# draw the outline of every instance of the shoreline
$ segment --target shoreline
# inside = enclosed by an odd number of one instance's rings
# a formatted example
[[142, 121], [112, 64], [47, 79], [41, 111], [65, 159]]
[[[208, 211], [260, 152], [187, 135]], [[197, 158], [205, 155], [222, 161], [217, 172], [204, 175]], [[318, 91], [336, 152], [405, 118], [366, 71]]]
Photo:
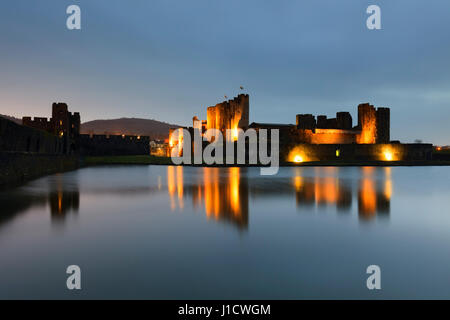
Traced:
[[[76, 170], [83, 168], [102, 166], [123, 166], [142, 165], [200, 167], [222, 168], [243, 167], [241, 168], [254, 167], [258, 168], [264, 166], [258, 165], [242, 165], [238, 164], [228, 165], [209, 165], [185, 164], [177, 165], [172, 163], [171, 158], [167, 157], [159, 157], [146, 155], [128, 156], [79, 157], [67, 156], [55, 156], [31, 154], [19, 153], [2, 153], [2, 171], [0, 183], [0, 189], [11, 188], [20, 186], [30, 181], [49, 175]], [[317, 161], [297, 163], [280, 163], [279, 167], [389, 167], [413, 167], [436, 166], [450, 166], [450, 160], [423, 160], [419, 161]]]
[[[176, 166], [199, 167], [263, 167], [262, 165], [254, 164], [235, 164], [231, 165], [221, 164], [208, 165], [200, 164], [185, 164], [177, 165], [172, 163], [170, 157], [142, 156], [109, 156], [107, 157], [87, 157], [83, 159], [81, 167], [109, 165], [171, 165]], [[321, 167], [326, 166], [345, 167], [352, 166], [356, 167], [367, 166], [388, 167], [399, 166], [406, 166], [410, 167], [417, 166], [450, 166], [450, 159], [448, 160], [428, 160], [406, 161], [363, 161], [359, 160], [351, 161], [315, 161], [298, 163], [286, 162], [280, 163], [279, 167]]]

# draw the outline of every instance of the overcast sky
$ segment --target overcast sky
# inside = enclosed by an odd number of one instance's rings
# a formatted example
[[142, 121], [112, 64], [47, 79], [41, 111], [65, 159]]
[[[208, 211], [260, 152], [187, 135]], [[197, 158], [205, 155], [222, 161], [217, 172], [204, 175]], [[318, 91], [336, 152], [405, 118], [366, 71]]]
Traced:
[[[52, 101], [67, 101], [71, 110], [81, 112], [82, 122], [100, 118], [135, 117], [150, 118], [183, 125], [190, 125], [194, 114], [206, 119], [206, 107], [238, 94], [241, 84], [250, 95], [250, 121], [264, 122], [295, 123], [296, 113], [327, 114], [330, 118], [338, 111], [351, 111], [355, 124], [357, 104], [364, 102], [391, 108], [391, 138], [407, 142], [418, 139], [439, 144], [450, 144], [450, 0], [371, 0], [295, 0], [291, 1], [207, 0], [91, 0], [87, 1], [71, 0], [2, 0], [0, 4], [0, 113], [13, 115], [50, 116]], [[66, 8], [72, 4], [80, 5], [82, 12], [82, 31], [69, 31], [66, 27]], [[382, 13], [382, 30], [368, 30], [366, 26], [366, 8], [371, 4], [379, 5]]]

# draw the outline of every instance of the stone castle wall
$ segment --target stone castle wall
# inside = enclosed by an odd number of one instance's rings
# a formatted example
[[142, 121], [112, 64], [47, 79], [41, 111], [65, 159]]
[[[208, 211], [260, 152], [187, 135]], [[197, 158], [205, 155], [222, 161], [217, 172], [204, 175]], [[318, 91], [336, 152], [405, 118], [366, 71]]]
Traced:
[[18, 184], [28, 180], [37, 178], [45, 175], [77, 169], [79, 166], [79, 158], [73, 155], [51, 154], [45, 154], [21, 152], [8, 152], [0, 151], [0, 185]]
[[217, 129], [223, 131], [227, 129], [241, 128], [244, 129], [248, 128], [249, 124], [249, 95], [245, 94], [241, 94], [232, 100], [226, 101], [213, 106], [207, 108], [207, 129]]
[[63, 138], [60, 138], [46, 131], [23, 126], [6, 119], [0, 117], [0, 151], [15, 152], [23, 152], [39, 154], [56, 155], [67, 154], [67, 140]]
[[296, 155], [300, 155], [304, 161], [388, 161], [385, 154], [389, 153], [392, 161], [417, 161], [432, 160], [432, 144], [398, 144], [296, 144], [285, 145], [280, 147], [280, 161], [292, 162]]
[[72, 138], [76, 137], [80, 132], [80, 114], [76, 112], [72, 114], [68, 109], [68, 105], [65, 103], [52, 103], [52, 116], [50, 119], [39, 117], [23, 117], [22, 122], [23, 125], [32, 128], [46, 131], [55, 135], [62, 136], [68, 136]]
[[349, 112], [338, 112], [335, 118], [328, 118], [324, 115], [317, 116], [317, 120], [312, 114], [300, 114], [296, 115], [296, 125], [297, 133], [293, 132], [293, 139], [299, 143], [324, 144], [349, 144], [353, 143], [362, 144], [390, 143], [390, 108], [377, 108], [367, 103], [358, 105], [358, 123], [354, 128], [352, 125], [352, 118]]

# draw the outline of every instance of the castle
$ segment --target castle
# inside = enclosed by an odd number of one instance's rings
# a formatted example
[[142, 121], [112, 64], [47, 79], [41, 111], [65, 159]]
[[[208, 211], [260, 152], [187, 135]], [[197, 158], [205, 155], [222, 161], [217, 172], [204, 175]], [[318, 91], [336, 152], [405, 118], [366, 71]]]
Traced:
[[22, 117], [22, 125], [51, 133], [63, 140], [63, 153], [68, 154], [76, 153], [78, 150], [78, 141], [80, 133], [80, 115], [78, 112], [72, 113], [68, 111], [68, 105], [65, 103], [52, 103], [52, 117], [49, 119], [35, 116], [33, 120], [31, 117]]
[[201, 124], [201, 128], [196, 129], [201, 129], [202, 133], [209, 129], [213, 129], [220, 130], [225, 135], [226, 129], [231, 129], [233, 133], [233, 139], [237, 141], [237, 129], [247, 129], [249, 126], [249, 95], [245, 94], [240, 94], [232, 100], [226, 101], [207, 108], [207, 120], [202, 120], [201, 123], [195, 115], [193, 119], [193, 123], [194, 129], [197, 125], [197, 123]]
[[[280, 162], [331, 161], [341, 160], [352, 161], [374, 161], [429, 160], [432, 155], [432, 144], [402, 144], [397, 141], [391, 141], [390, 132], [390, 109], [385, 107], [375, 107], [368, 103], [358, 105], [357, 123], [353, 126], [353, 120], [350, 112], [337, 112], [336, 118], [328, 118], [324, 115], [315, 116], [311, 114], [297, 114], [295, 124], [249, 123], [249, 94], [240, 94], [235, 98], [207, 108], [207, 120], [199, 121], [197, 117], [193, 116], [193, 127], [187, 128], [192, 137], [194, 130], [200, 130], [203, 136], [212, 142], [205, 134], [208, 129], [220, 130], [228, 141], [238, 141], [238, 129], [253, 129], [259, 134], [260, 129], [279, 129], [279, 140]], [[179, 141], [171, 138], [169, 150], [177, 145]], [[225, 135], [230, 132], [231, 137]], [[269, 138], [267, 143], [272, 143]]]
[[[51, 150], [39, 148], [28, 148], [19, 151], [47, 153], [77, 154], [93, 156], [118, 155], [146, 155], [150, 153], [150, 138], [145, 136], [113, 135], [104, 135], [80, 134], [80, 115], [78, 112], [70, 113], [66, 103], [52, 103], [52, 116], [50, 119], [39, 117], [23, 117], [22, 122], [23, 126], [35, 129], [39, 132], [44, 131], [57, 138], [55, 150]], [[34, 145], [40, 145], [40, 139], [36, 138], [36, 143], [31, 143]]]
[[354, 128], [352, 125], [352, 118], [349, 112], [337, 112], [336, 117], [328, 119], [326, 115], [319, 115], [316, 120], [314, 116], [310, 114], [298, 114], [296, 117], [296, 127], [298, 130], [298, 136], [295, 140], [300, 143], [319, 144], [351, 144], [353, 143], [362, 144], [390, 143], [390, 108], [376, 108], [372, 105], [366, 103], [358, 105], [358, 123]]

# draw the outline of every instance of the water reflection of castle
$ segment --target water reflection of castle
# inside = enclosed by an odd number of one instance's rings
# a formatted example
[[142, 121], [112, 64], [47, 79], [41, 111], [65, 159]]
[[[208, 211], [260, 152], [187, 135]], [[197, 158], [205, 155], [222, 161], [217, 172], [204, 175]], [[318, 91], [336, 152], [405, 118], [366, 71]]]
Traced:
[[[312, 205], [336, 205], [337, 210], [342, 211], [350, 211], [353, 201], [353, 185], [348, 181], [341, 179], [334, 175], [322, 177], [305, 178], [301, 176], [297, 176], [293, 178], [293, 182], [295, 189], [297, 206], [302, 207]], [[390, 202], [392, 191], [391, 168], [361, 167], [362, 173], [361, 177], [357, 183], [358, 214], [361, 219], [369, 220], [379, 214], [389, 214], [390, 210]], [[381, 179], [376, 179], [376, 170], [384, 170]], [[339, 168], [324, 168], [323, 170], [339, 171]]]
[[3, 193], [0, 199], [2, 203], [2, 213], [0, 216], [0, 226], [16, 217], [19, 213], [26, 212], [29, 208], [36, 207], [48, 207], [53, 222], [62, 222], [70, 215], [79, 212], [80, 197], [78, 187], [77, 185], [71, 185], [71, 189], [65, 189], [62, 179], [62, 175], [55, 175], [50, 179], [48, 189], [46, 192], [40, 193], [30, 193], [15, 189], [9, 192]]
[[194, 183], [189, 185], [184, 185], [183, 166], [174, 167], [170, 166], [167, 173], [168, 181], [168, 190], [171, 200], [171, 206], [173, 210], [177, 205], [182, 209], [184, 206], [184, 196], [190, 194], [194, 208], [204, 206], [205, 212], [208, 219], [212, 218], [218, 220], [231, 222], [240, 228], [246, 228], [248, 225], [248, 185], [247, 178], [241, 175], [241, 168], [228, 168], [225, 175], [220, 175], [225, 172], [218, 168], [201, 168], [202, 172]]
[[230, 222], [241, 229], [247, 229], [249, 221], [249, 197], [255, 198], [262, 197], [268, 200], [272, 197], [293, 196], [299, 209], [310, 210], [314, 207], [329, 206], [335, 206], [338, 211], [351, 211], [354, 195], [357, 200], [358, 210], [358, 215], [361, 220], [370, 220], [379, 215], [388, 215], [390, 211], [390, 202], [392, 191], [391, 168], [383, 168], [363, 167], [357, 179], [348, 179], [339, 176], [339, 168], [317, 168], [313, 176], [305, 176], [299, 171], [291, 178], [271, 178], [270, 183], [262, 182], [257, 177], [251, 178], [247, 177], [247, 168], [202, 168], [191, 176], [185, 178], [183, 167], [167, 167], [168, 189], [172, 209], [178, 208], [183, 209], [185, 204], [184, 199], [191, 196], [193, 208], [203, 208], [208, 219]]

